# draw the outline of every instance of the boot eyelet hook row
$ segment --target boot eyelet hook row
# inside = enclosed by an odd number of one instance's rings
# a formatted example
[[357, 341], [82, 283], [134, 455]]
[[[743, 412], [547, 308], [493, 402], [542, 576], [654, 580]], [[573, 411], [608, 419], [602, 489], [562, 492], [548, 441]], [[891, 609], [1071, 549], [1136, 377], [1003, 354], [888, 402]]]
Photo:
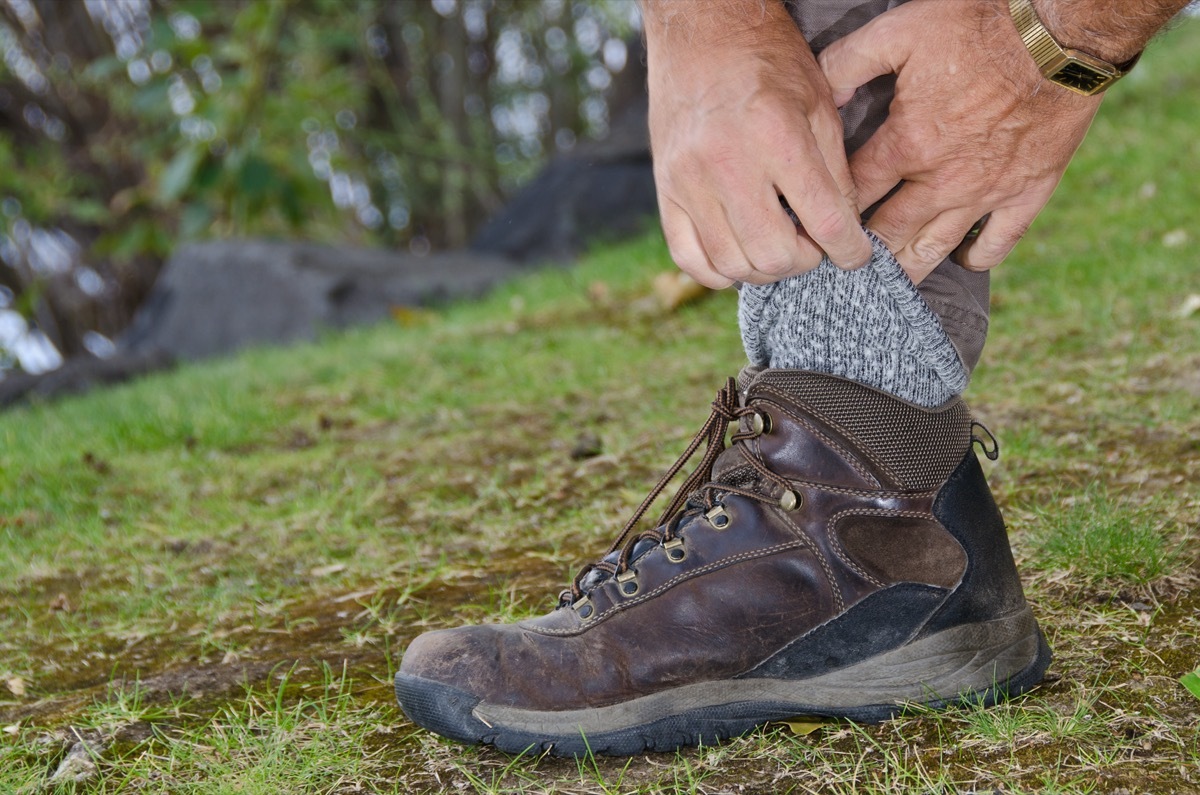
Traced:
[[757, 411], [751, 416], [750, 423], [750, 430], [757, 436], [768, 434], [772, 431], [772, 423], [770, 415], [764, 412]]
[[674, 563], [682, 562], [687, 556], [687, 552], [682, 538], [676, 537], [664, 542], [663, 545], [668, 560]]
[[622, 595], [628, 597], [637, 594], [640, 588], [637, 578], [637, 572], [633, 569], [629, 569], [616, 575], [616, 580], [618, 584], [618, 588]]
[[595, 613], [595, 609], [588, 597], [585, 596], [575, 602], [574, 608], [580, 619], [585, 621], [592, 617]]
[[731, 519], [722, 504], [719, 503], [706, 512], [705, 516], [714, 529], [719, 530], [724, 530], [730, 525]]
[[779, 506], [785, 511], [791, 512], [800, 508], [803, 504], [803, 498], [800, 493], [790, 489], [786, 489], [781, 495], [779, 499]]

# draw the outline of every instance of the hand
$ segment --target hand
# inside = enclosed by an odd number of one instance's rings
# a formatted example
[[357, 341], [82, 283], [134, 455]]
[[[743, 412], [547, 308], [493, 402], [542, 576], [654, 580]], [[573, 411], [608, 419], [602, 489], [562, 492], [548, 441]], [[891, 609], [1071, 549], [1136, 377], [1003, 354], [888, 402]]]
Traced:
[[[842, 136], [842, 126], [827, 83], [802, 35], [781, 3], [756, 0], [719, 0], [708, 3], [647, 1], [644, 8], [649, 56], [650, 131], [661, 221], [671, 255], [680, 268], [707, 287], [722, 288], [736, 281], [767, 283], [814, 268], [826, 253], [841, 267], [858, 267], [870, 259], [872, 247], [860, 224]], [[801, 221], [799, 230], [780, 205], [782, 195]]]
[[[877, 209], [867, 225], [886, 243], [915, 282], [919, 282], [953, 251], [957, 262], [970, 270], [986, 270], [1002, 262], [1052, 195], [1098, 108], [1101, 97], [1082, 97], [1043, 79], [1012, 24], [1005, 2], [910, 0], [828, 47], [819, 58], [839, 106], [848, 102], [857, 88], [877, 76], [894, 72], [898, 79], [887, 120], [849, 161], [862, 208], [871, 206], [903, 181], [898, 191]], [[987, 217], [977, 238], [963, 242], [972, 226]]]

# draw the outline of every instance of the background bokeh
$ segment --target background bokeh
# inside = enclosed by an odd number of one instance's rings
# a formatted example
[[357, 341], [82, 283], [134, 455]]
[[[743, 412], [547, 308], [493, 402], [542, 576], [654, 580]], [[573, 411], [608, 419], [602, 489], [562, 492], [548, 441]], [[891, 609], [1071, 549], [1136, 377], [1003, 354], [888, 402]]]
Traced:
[[187, 240], [238, 237], [275, 237], [405, 249], [417, 254], [464, 245], [478, 226], [551, 155], [606, 132], [611, 111], [641, 89], [640, 80], [621, 80], [637, 39], [639, 12], [631, 0], [82, 0], [0, 0], [0, 368], [43, 372], [80, 353], [107, 356], [172, 250]]

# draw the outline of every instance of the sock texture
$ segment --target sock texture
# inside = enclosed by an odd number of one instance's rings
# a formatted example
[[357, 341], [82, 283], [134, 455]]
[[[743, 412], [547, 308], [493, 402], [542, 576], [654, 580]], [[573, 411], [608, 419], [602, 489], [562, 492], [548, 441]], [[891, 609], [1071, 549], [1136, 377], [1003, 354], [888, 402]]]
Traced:
[[904, 400], [926, 407], [938, 406], [965, 390], [970, 375], [937, 317], [887, 247], [872, 235], [874, 254], [869, 264], [855, 271], [842, 271], [825, 258], [815, 270], [768, 285], [741, 285], [738, 314], [743, 343], [750, 362], [757, 366], [807, 370], [843, 377], [886, 391]]

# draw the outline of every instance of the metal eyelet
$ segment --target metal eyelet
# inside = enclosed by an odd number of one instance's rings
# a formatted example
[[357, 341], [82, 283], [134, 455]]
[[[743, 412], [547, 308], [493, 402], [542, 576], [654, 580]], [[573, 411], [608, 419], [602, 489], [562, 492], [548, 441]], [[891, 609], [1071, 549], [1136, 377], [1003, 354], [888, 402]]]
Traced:
[[629, 569], [617, 575], [616, 580], [618, 584], [618, 588], [623, 596], [632, 596], [638, 593], [640, 587], [637, 578], [637, 570]]
[[687, 553], [683, 540], [677, 537], [664, 542], [663, 545], [668, 560], [674, 563], [679, 563], [686, 559]]
[[794, 511], [801, 507], [803, 503], [803, 498], [798, 492], [788, 489], [783, 492], [779, 499], [779, 506], [786, 511]]
[[770, 415], [765, 413], [756, 411], [752, 416], [750, 422], [750, 427], [754, 434], [759, 436], [769, 434], [772, 429], [772, 423]]
[[723, 530], [730, 525], [731, 519], [722, 504], [717, 504], [705, 514], [710, 524], [717, 530]]
[[594, 606], [590, 603], [590, 599], [585, 596], [579, 600], [574, 604], [574, 608], [581, 619], [584, 620], [591, 618], [595, 611]]

